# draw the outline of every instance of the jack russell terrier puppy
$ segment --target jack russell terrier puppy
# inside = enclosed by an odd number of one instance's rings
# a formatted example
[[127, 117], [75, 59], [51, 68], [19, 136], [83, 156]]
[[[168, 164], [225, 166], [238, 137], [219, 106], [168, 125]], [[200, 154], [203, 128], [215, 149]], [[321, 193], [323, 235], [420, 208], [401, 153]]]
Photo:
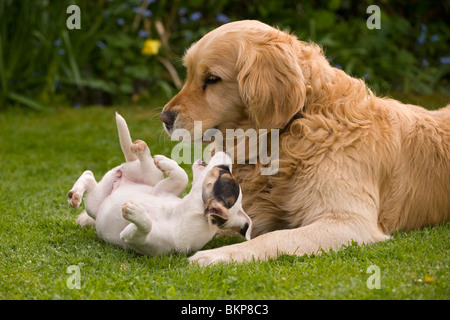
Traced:
[[[200, 159], [193, 164], [193, 181], [191, 191], [183, 198], [179, 197], [188, 185], [188, 175], [175, 161], [158, 154], [153, 159], [145, 141], [137, 140], [133, 143], [125, 120], [116, 112], [116, 120], [121, 148], [125, 156], [126, 162], [106, 173], [98, 184], [91, 171], [85, 171], [76, 182], [68, 194], [70, 206], [77, 209], [80, 205], [85, 192], [85, 211], [78, 216], [77, 223], [81, 225], [94, 225], [100, 238], [123, 248], [131, 249], [141, 254], [150, 255], [168, 254], [173, 252], [186, 253], [199, 250], [214, 236], [218, 228], [238, 230], [248, 241], [251, 235], [252, 221], [242, 209], [242, 193], [239, 185], [231, 174], [232, 161], [228, 155], [222, 152], [216, 153], [207, 165]], [[169, 176], [164, 179], [163, 172]]]

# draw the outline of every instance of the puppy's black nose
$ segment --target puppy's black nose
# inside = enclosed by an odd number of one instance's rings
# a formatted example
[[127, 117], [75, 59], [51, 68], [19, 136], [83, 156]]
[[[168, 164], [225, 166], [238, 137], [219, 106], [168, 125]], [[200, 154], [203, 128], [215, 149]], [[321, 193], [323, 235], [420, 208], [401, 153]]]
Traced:
[[175, 121], [176, 117], [176, 116], [173, 112], [169, 111], [165, 111], [160, 114], [160, 119], [165, 125], [167, 130], [171, 130]]
[[239, 232], [240, 232], [240, 234], [244, 236], [244, 238], [249, 227], [249, 224], [247, 223], [245, 223], [244, 227], [241, 228]]

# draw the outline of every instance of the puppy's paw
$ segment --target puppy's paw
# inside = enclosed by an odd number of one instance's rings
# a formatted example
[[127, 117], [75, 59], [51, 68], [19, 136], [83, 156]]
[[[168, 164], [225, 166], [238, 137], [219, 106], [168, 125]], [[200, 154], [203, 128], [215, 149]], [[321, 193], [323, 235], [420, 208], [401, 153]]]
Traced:
[[134, 224], [139, 223], [142, 219], [142, 215], [145, 215], [145, 209], [141, 204], [133, 202], [134, 201], [128, 201], [123, 204], [122, 209], [122, 214], [123, 218], [131, 222], [136, 223]]
[[144, 155], [148, 148], [147, 144], [143, 141], [141, 140], [137, 140], [135, 141], [134, 141], [130, 148], [133, 153], [139, 156], [140, 156]]
[[179, 167], [177, 163], [177, 162], [162, 155], [155, 155], [154, 158], [154, 162], [158, 169], [160, 169], [160, 170], [168, 175], [170, 175], [172, 171], [178, 168]]
[[76, 219], [77, 224], [81, 226], [81, 227], [90, 226], [94, 226], [95, 228], [95, 220], [88, 215], [86, 211], [83, 211], [82, 213], [77, 216], [77, 221]]
[[122, 217], [132, 222], [134, 221], [132, 221], [136, 214], [137, 210], [137, 204], [132, 201], [128, 201], [124, 203], [122, 207]]
[[152, 225], [151, 220], [147, 213], [145, 209], [140, 203], [136, 203], [132, 201], [128, 201], [123, 204], [122, 209], [122, 214], [123, 218], [133, 223], [141, 230], [148, 232], [150, 232]]
[[82, 195], [77, 192], [74, 190], [70, 190], [68, 193], [68, 202], [71, 207], [75, 209], [78, 209], [81, 203], [82, 199]]

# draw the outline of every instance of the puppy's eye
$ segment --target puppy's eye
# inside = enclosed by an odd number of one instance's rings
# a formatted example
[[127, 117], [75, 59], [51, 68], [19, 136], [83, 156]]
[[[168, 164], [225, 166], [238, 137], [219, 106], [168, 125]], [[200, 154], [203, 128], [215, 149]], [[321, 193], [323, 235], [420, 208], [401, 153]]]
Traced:
[[212, 85], [217, 83], [221, 81], [222, 79], [220, 77], [216, 76], [207, 76], [209, 77], [205, 78], [203, 86], [203, 90], [205, 90], [208, 85]]

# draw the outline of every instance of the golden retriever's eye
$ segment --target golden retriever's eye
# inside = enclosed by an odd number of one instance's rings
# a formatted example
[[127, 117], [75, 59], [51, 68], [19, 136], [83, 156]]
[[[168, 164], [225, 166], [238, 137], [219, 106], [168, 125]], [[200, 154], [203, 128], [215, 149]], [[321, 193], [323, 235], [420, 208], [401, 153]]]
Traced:
[[205, 90], [208, 85], [212, 85], [217, 83], [221, 81], [222, 79], [220, 77], [216, 76], [209, 76], [205, 78], [203, 86], [203, 90]]

